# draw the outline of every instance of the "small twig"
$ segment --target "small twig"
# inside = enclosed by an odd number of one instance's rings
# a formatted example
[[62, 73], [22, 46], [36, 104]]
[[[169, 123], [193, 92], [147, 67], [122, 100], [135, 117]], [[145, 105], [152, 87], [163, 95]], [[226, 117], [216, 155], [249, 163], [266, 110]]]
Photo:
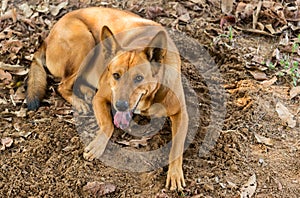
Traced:
[[15, 65], [7, 64], [3, 62], [0, 62], [0, 69], [6, 70], [9, 71], [17, 71], [21, 69], [24, 69], [24, 67], [20, 65]]
[[261, 0], [258, 2], [257, 8], [255, 13], [254, 11], [253, 14], [253, 29], [256, 29], [256, 26], [258, 21], [259, 13], [260, 13], [263, 1]]
[[10, 98], [14, 106], [16, 106], [16, 104], [14, 100], [13, 95], [10, 95]]

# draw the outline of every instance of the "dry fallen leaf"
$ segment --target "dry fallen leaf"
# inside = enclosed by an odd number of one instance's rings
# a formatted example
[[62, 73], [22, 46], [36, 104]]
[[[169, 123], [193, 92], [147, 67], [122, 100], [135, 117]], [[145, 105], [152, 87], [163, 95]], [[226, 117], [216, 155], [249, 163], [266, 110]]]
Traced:
[[26, 97], [25, 88], [24, 86], [20, 86], [15, 92], [13, 96], [14, 100], [17, 101], [23, 101]]
[[189, 13], [186, 13], [178, 17], [179, 20], [183, 22], [188, 23], [190, 20], [191, 19]]
[[18, 40], [11, 38], [8, 40], [3, 41], [2, 49], [5, 51], [12, 53], [16, 53], [15, 54], [19, 52], [23, 47], [24, 43], [23, 43], [19, 40]]
[[272, 26], [272, 24], [269, 24], [265, 25], [266, 29], [270, 31], [269, 32], [272, 34], [275, 34], [276, 32]]
[[5, 70], [0, 69], [0, 80], [4, 80], [5, 85], [6, 84], [10, 84], [8, 83], [12, 80], [12, 76], [9, 72], [3, 71]]
[[14, 113], [17, 117], [21, 117], [22, 118], [27, 116], [27, 108], [20, 107], [22, 108], [18, 111], [15, 111]]
[[222, 12], [226, 14], [230, 14], [232, 11], [233, 4], [233, 0], [222, 0], [221, 3], [221, 8]]
[[1, 14], [4, 13], [7, 8], [8, 4], [8, 0], [2, 0], [1, 5]]
[[254, 135], [258, 143], [260, 143], [264, 144], [268, 146], [272, 146], [273, 144], [273, 140], [269, 138], [267, 138], [263, 136], [256, 133], [254, 133]]
[[254, 71], [249, 70], [250, 74], [257, 80], [267, 80], [268, 79], [267, 75], [263, 72], [258, 70], [254, 70]]
[[66, 2], [62, 2], [56, 6], [50, 5], [50, 12], [53, 16], [57, 16], [61, 9], [65, 8], [68, 4], [68, 1], [64, 1]]
[[16, 72], [22, 70], [26, 69], [24, 67], [24, 66], [19, 65], [15, 65], [4, 63], [5, 62], [0, 62], [0, 69], [9, 71], [12, 72], [10, 71]]
[[93, 182], [89, 182], [83, 187], [83, 191], [85, 191], [92, 194], [95, 197], [100, 197], [113, 192], [115, 191], [116, 187], [115, 185], [110, 183], [106, 183], [95, 181]]
[[118, 141], [119, 144], [124, 144], [122, 145], [130, 146], [135, 148], [139, 148], [141, 146], [147, 146], [148, 142], [146, 141], [152, 138], [149, 137], [143, 137], [140, 139], [133, 139], [129, 141], [124, 140], [122, 141]]
[[268, 80], [263, 81], [260, 83], [262, 86], [266, 88], [271, 86], [272, 85], [277, 81], [277, 77], [275, 75], [274, 77]]
[[0, 105], [3, 104], [5, 105], [8, 104], [8, 103], [5, 97], [4, 99], [0, 98], [0, 99]]
[[164, 191], [166, 190], [161, 190], [161, 192], [158, 192], [155, 197], [156, 198], [169, 198], [168, 194]]
[[255, 6], [250, 3], [239, 2], [237, 5], [236, 10], [236, 18], [240, 18], [239, 17], [242, 19], [248, 18], [248, 17], [252, 16], [255, 8]]
[[296, 125], [296, 120], [294, 118], [293, 114], [291, 114], [287, 107], [284, 106], [281, 102], [277, 102], [276, 107], [276, 112], [277, 112], [279, 117], [283, 122], [287, 123], [289, 127], [294, 128]]
[[10, 74], [21, 76], [27, 75], [29, 71], [29, 68], [24, 68], [17, 70], [9, 72], [12, 73]]
[[7, 138], [2, 138], [1, 140], [2, 148], [1, 146], [0, 150], [5, 150], [5, 148], [7, 148], [11, 147], [13, 143], [13, 139], [9, 137], [5, 137]]
[[233, 189], [237, 188], [237, 185], [234, 183], [230, 181], [227, 181], [228, 185], [228, 187]]
[[19, 8], [23, 13], [23, 15], [27, 18], [29, 18], [33, 13], [33, 12], [29, 5], [27, 4], [29, 3], [24, 3], [20, 5]]
[[164, 14], [164, 9], [162, 7], [156, 6], [151, 6], [147, 8], [146, 7], [145, 15], [146, 13], [146, 18], [152, 19], [162, 15]]
[[241, 188], [241, 192], [240, 197], [243, 198], [249, 198], [253, 196], [255, 192], [257, 185], [256, 176], [254, 173], [248, 180]]
[[75, 111], [71, 108], [67, 107], [60, 107], [62, 108], [57, 108], [56, 110], [56, 114], [61, 115], [69, 115], [73, 113]]
[[4, 13], [5, 14], [0, 15], [0, 21], [2, 21], [6, 19], [12, 19], [15, 24], [17, 21], [17, 13], [15, 8], [10, 10], [9, 10]]
[[36, 11], [40, 12], [41, 13], [47, 13], [49, 10], [49, 6], [48, 5], [41, 3], [43, 4], [41, 4], [36, 7]]
[[300, 86], [296, 86], [298, 87], [292, 87], [292, 89], [290, 91], [290, 99], [294, 98], [295, 97], [299, 94], [300, 94]]

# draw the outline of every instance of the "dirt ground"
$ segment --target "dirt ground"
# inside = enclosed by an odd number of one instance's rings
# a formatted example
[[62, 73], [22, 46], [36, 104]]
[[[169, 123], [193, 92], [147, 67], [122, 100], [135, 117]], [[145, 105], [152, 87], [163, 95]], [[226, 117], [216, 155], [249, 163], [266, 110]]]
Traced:
[[[0, 152], [0, 197], [179, 197], [300, 197], [300, 138], [299, 71], [295, 62], [300, 61], [299, 38], [299, 29], [300, 5], [299, 1], [266, 1], [261, 7], [256, 30], [252, 28], [253, 18], [259, 6], [257, 1], [235, 1], [231, 13], [234, 17], [226, 17], [219, 1], [192, 0], [184, 1], [138, 1], [134, 0], [118, 1], [71, 0], [66, 3], [60, 0], [50, 1], [35, 0], [25, 1], [1, 1], [2, 8], [0, 24], [0, 90], [0, 137], [2, 145]], [[183, 192], [172, 192], [164, 188], [168, 166], [145, 172], [139, 172], [112, 167], [100, 160], [88, 161], [83, 159], [84, 140], [82, 133], [87, 134], [97, 128], [93, 120], [83, 125], [78, 119], [71, 106], [62, 99], [57, 92], [57, 82], [49, 76], [49, 87], [42, 105], [36, 112], [26, 110], [25, 95], [27, 73], [33, 54], [58, 19], [69, 11], [90, 6], [115, 7], [131, 11], [160, 23], [172, 31], [181, 33], [173, 36], [183, 55], [182, 72], [186, 80], [184, 84], [192, 89], [186, 89], [187, 101], [189, 105], [191, 122], [190, 130], [195, 130], [195, 134], [190, 134], [188, 147], [185, 152], [183, 168], [187, 185]], [[169, 121], [166, 121], [162, 130], [148, 139], [137, 138], [116, 129], [111, 141], [121, 148], [137, 152], [150, 151], [163, 147], [170, 139]], [[109, 147], [106, 153], [106, 160], [121, 164], [122, 156], [111, 158]], [[292, 72], [288, 72], [286, 67], [281, 66], [287, 62], [292, 62], [295, 67]], [[193, 62], [192, 57], [202, 57]], [[267, 28], [270, 23], [275, 31]], [[86, 120], [92, 120], [93, 116], [89, 115]], [[196, 54], [186, 58], [185, 54]], [[190, 38], [189, 42], [185, 42], [184, 38]], [[136, 118], [141, 121], [147, 118]]]

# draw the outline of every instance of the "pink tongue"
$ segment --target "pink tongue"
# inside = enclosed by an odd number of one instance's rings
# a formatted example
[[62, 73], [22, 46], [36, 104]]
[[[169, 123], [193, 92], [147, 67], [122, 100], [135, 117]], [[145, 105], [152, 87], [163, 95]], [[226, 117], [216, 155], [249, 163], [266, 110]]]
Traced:
[[117, 111], [114, 117], [114, 122], [115, 126], [121, 129], [125, 129], [129, 127], [129, 125], [132, 115], [130, 111], [124, 112]]

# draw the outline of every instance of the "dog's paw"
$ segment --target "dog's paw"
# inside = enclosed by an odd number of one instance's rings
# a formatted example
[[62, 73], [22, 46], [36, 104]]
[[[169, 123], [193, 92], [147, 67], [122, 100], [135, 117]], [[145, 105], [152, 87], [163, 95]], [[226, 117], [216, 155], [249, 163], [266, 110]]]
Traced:
[[74, 96], [72, 104], [75, 109], [80, 113], [86, 114], [88, 113], [90, 108], [89, 109], [89, 105], [86, 102], [81, 99], [76, 97], [76, 99]]
[[170, 166], [169, 169], [167, 176], [166, 184], [166, 188], [169, 188], [170, 186], [170, 190], [173, 191], [177, 189], [178, 191], [182, 191], [185, 186], [186, 186], [183, 174], [182, 168], [180, 167], [178, 167]]
[[84, 159], [91, 161], [95, 159], [95, 158], [99, 158], [104, 152], [109, 139], [107, 137], [104, 133], [100, 133], [102, 134], [98, 134], [92, 142], [86, 147], [84, 152], [83, 155]]

